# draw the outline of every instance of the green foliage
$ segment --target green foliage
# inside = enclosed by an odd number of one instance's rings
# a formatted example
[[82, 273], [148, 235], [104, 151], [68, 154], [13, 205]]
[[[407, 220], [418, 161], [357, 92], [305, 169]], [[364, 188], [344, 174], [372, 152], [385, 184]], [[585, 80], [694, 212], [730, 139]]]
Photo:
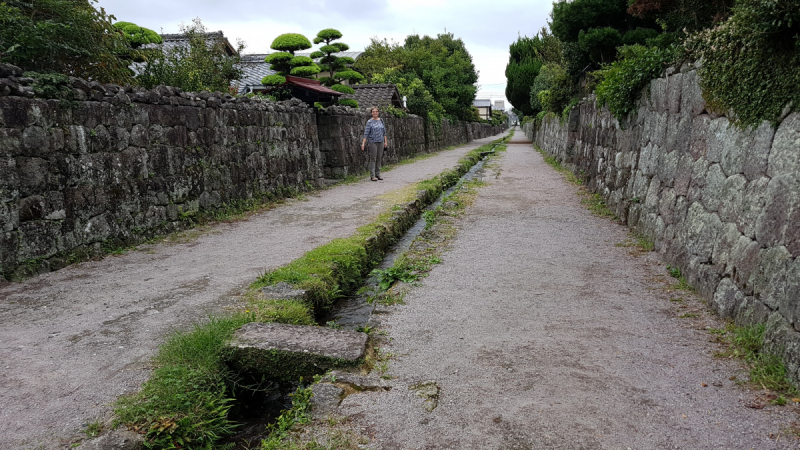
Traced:
[[319, 54], [320, 63], [324, 70], [328, 71], [330, 76], [322, 80], [323, 84], [330, 86], [339, 83], [344, 80], [348, 80], [351, 82], [357, 82], [363, 79], [362, 75], [347, 68], [347, 64], [352, 64], [352, 58], [337, 57], [333, 54], [349, 49], [349, 45], [339, 42], [332, 42], [342, 38], [342, 33], [334, 29], [322, 29], [313, 40], [315, 44], [325, 43], [315, 54]]
[[509, 46], [510, 57], [505, 72], [507, 80], [506, 97], [512, 105], [526, 116], [533, 116], [539, 111], [531, 106], [531, 89], [542, 67], [546, 64], [562, 64], [562, 43], [544, 28], [533, 38], [521, 37]]
[[74, 99], [74, 93], [70, 84], [69, 77], [61, 74], [49, 73], [26, 72], [22, 75], [37, 80], [33, 86], [34, 92], [37, 98], [58, 99], [66, 101], [70, 101]]
[[102, 8], [96, 9], [94, 0], [12, 0], [0, 3], [0, 61], [16, 65], [27, 71], [60, 73], [92, 80], [122, 84], [130, 83], [131, 75], [127, 61], [119, 56], [128, 52], [129, 47], [124, 36], [112, 26], [111, 19]]
[[636, 110], [644, 88], [648, 86], [651, 80], [660, 76], [667, 65], [673, 62], [675, 58], [675, 52], [669, 49], [665, 50], [654, 47], [647, 47], [635, 45], [620, 48], [621, 59], [594, 73], [599, 81], [596, 90], [598, 102], [602, 105], [607, 105], [612, 113], [617, 117], [621, 118]]
[[792, 396], [798, 396], [798, 390], [789, 379], [786, 367], [780, 356], [765, 351], [764, 344], [765, 324], [759, 324], [750, 326], [736, 327], [731, 324], [725, 330], [720, 332], [729, 343], [730, 347], [721, 356], [744, 358], [749, 367], [750, 382], [757, 386]]
[[703, 58], [703, 65], [700, 72], [704, 98], [711, 109], [722, 113], [733, 112], [731, 119], [740, 126], [755, 126], [764, 120], [777, 123], [785, 106], [791, 102], [794, 112], [800, 108], [800, 33], [800, 0], [741, 0], [736, 3], [728, 20], [719, 26], [699, 33], [687, 44], [694, 58]]
[[[664, 29], [668, 32], [692, 32], [711, 27], [727, 17], [735, 0], [631, 0], [627, 13], [639, 18], [654, 20]], [[642, 42], [635, 42], [641, 44]]]
[[354, 94], [355, 90], [351, 87], [339, 84], [334, 85], [330, 87], [333, 90], [346, 94]]
[[307, 66], [313, 63], [313, 59], [309, 57], [305, 56], [295, 56], [288, 62], [292, 67], [303, 66]]
[[125, 37], [130, 46], [135, 49], [147, 44], [161, 44], [162, 40], [161, 36], [153, 30], [139, 26], [130, 22], [117, 22], [112, 25], [113, 27], [121, 32]]
[[306, 37], [301, 34], [293, 33], [287, 33], [278, 36], [273, 41], [270, 47], [271, 49], [290, 53], [293, 55], [295, 51], [308, 49], [312, 46], [310, 41]]
[[581, 30], [578, 37], [578, 46], [588, 57], [590, 61], [596, 64], [601, 64], [613, 61], [616, 54], [616, 48], [622, 43], [622, 37], [619, 31], [610, 27], [604, 27], [602, 28], [594, 28], [587, 31]]
[[427, 88], [423, 81], [413, 73], [403, 73], [396, 69], [386, 69], [385, 73], [373, 75], [373, 83], [392, 83], [396, 85], [401, 96], [407, 96], [407, 108], [410, 112], [423, 118], [427, 124], [436, 123], [440, 123], [445, 110], [434, 98]]
[[223, 361], [225, 344], [237, 328], [253, 319], [250, 315], [240, 314], [228, 318], [212, 319], [205, 325], [196, 325], [192, 331], [174, 333], [160, 348], [154, 361], [158, 367], [139, 393], [118, 399], [114, 409], [118, 422], [126, 424], [130, 428], [145, 434], [148, 448], [159, 449], [202, 449], [213, 445], [219, 438], [232, 432], [235, 426], [227, 417], [232, 404], [231, 386], [237, 382], [236, 375], [229, 370]]
[[294, 57], [292, 53], [286, 52], [277, 52], [267, 55], [264, 61], [274, 66], [282, 64], [289, 64]]
[[268, 426], [267, 430], [269, 433], [268, 439], [262, 440], [261, 447], [262, 450], [284, 450], [292, 446], [287, 441], [291, 440], [291, 436], [290, 432], [295, 426], [307, 423], [311, 420], [311, 411], [312, 409], [311, 400], [313, 393], [310, 387], [299, 386], [292, 396], [292, 408], [283, 411], [276, 421]]
[[341, 99], [337, 101], [338, 104], [342, 106], [346, 106], [354, 108], [358, 108], [359, 106], [358, 102], [356, 100], [352, 99]]
[[542, 111], [560, 114], [569, 102], [574, 89], [574, 86], [569, 77], [566, 71], [562, 66], [554, 64], [548, 64], [542, 68], [539, 74], [535, 80], [530, 92], [530, 107], [535, 112]]
[[339, 81], [346, 80], [350, 81], [351, 83], [355, 83], [363, 80], [365, 78], [361, 74], [355, 71], [351, 70], [343, 70], [345, 71], [338, 72], [332, 78]]
[[294, 76], [305, 77], [309, 77], [320, 72], [321, 71], [320, 67], [315, 64], [313, 65], [306, 65], [302, 66], [292, 67], [290, 71], [290, 75]]
[[[145, 65], [136, 79], [140, 84], [148, 89], [158, 85], [174, 86], [189, 92], [211, 91], [228, 92], [231, 81], [242, 77], [243, 72], [238, 66], [240, 59], [238, 55], [228, 56], [226, 44], [220, 40], [208, 38], [201, 20], [196, 17], [190, 26], [181, 26], [181, 32], [187, 36], [188, 45], [169, 48], [162, 47], [148, 53]], [[238, 46], [239, 53], [244, 49], [244, 44], [240, 42]]]
[[[287, 33], [276, 37], [272, 43], [271, 48], [279, 51], [265, 56], [265, 62], [269, 63], [272, 70], [279, 72], [275, 75], [267, 76], [262, 79], [262, 84], [266, 86], [278, 86], [285, 83], [285, 76], [289, 75], [308, 78], [318, 73], [322, 70], [310, 57], [304, 56], [295, 56], [295, 51], [311, 48], [311, 44], [306, 37], [300, 34], [292, 33]], [[281, 93], [275, 93], [276, 96], [281, 97]]]
[[553, 34], [563, 42], [577, 42], [581, 31], [587, 31], [591, 29], [609, 27], [619, 30], [625, 30], [633, 18], [625, 13], [628, 6], [628, 0], [557, 0], [552, 6], [550, 28]]
[[418, 278], [418, 276], [412, 273], [405, 267], [396, 267], [392, 266], [384, 270], [377, 269], [373, 270], [371, 274], [377, 278], [379, 288], [383, 290], [388, 290], [395, 282], [400, 281], [408, 283], [415, 282]]
[[367, 80], [375, 83], [375, 77], [381, 75], [389, 69], [394, 69], [403, 74], [412, 74], [422, 81], [427, 91], [444, 110], [445, 114], [465, 121], [471, 117], [471, 110], [476, 91], [477, 74], [471, 57], [462, 40], [454, 37], [451, 32], [436, 37], [412, 35], [408, 36], [402, 45], [394, 44], [374, 39], [354, 67], [364, 74]]
[[277, 86], [282, 85], [286, 83], [286, 78], [281, 75], [274, 74], [272, 75], [268, 75], [264, 77], [261, 81], [262, 85], [267, 86]]
[[330, 28], [321, 30], [313, 40], [314, 44], [319, 44], [323, 42], [329, 43], [336, 40], [340, 39], [343, 37], [342, 33], [335, 29]]
[[263, 299], [259, 298], [248, 303], [248, 311], [252, 312], [254, 321], [262, 322], [279, 323], [298, 325], [316, 325], [312, 312], [307, 304], [303, 301], [283, 299]]
[[659, 37], [659, 33], [656, 29], [636, 27], [636, 29], [627, 31], [622, 37], [621, 41], [622, 45], [649, 45], [647, 41]]

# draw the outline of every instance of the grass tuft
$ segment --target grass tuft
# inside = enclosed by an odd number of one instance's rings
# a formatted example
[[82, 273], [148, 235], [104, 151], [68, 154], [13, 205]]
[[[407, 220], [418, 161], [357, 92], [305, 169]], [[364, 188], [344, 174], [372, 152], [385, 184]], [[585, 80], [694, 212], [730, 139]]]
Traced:
[[780, 356], [765, 351], [763, 344], [765, 329], [765, 324], [738, 327], [730, 323], [723, 329], [715, 329], [711, 331], [729, 346], [717, 356], [742, 359], [748, 364], [750, 381], [755, 386], [771, 390], [780, 394], [779, 399], [783, 396], [797, 397], [800, 393], [788, 378], [786, 366]]

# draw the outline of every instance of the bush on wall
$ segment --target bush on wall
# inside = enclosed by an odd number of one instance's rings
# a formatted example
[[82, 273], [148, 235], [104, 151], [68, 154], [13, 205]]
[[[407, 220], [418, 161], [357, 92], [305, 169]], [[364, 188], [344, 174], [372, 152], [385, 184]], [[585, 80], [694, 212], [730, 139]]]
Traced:
[[733, 9], [733, 16], [720, 26], [701, 32], [688, 43], [694, 57], [704, 61], [700, 73], [704, 97], [710, 108], [722, 113], [733, 112], [732, 121], [743, 126], [757, 126], [763, 119], [777, 124], [787, 104], [791, 104], [790, 109], [797, 111], [800, 107], [800, 0], [740, 0]]

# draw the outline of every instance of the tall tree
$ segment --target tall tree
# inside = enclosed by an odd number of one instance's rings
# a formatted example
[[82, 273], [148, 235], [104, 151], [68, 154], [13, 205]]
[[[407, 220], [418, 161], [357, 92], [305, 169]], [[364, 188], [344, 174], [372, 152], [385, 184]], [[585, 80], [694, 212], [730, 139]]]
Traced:
[[0, 60], [19, 66], [25, 70], [41, 72], [55, 72], [105, 82], [125, 83], [131, 81], [131, 73], [128, 69], [128, 62], [118, 56], [125, 53], [128, 46], [125, 37], [112, 27], [113, 16], [107, 15], [104, 9], [95, 7], [96, 0], [8, 0], [0, 3]]
[[319, 80], [327, 86], [331, 86], [341, 83], [344, 79], [353, 82], [357, 82], [364, 79], [363, 75], [348, 68], [348, 64], [352, 65], [355, 61], [349, 57], [335, 56], [336, 53], [347, 51], [350, 47], [346, 44], [341, 42], [333, 42], [340, 39], [343, 35], [337, 30], [329, 28], [320, 31], [314, 39], [315, 44], [325, 43], [317, 52], [311, 54], [311, 58], [320, 58], [320, 70], [329, 72], [329, 76]]
[[278, 51], [269, 55], [265, 58], [265, 62], [269, 63], [272, 69], [279, 73], [275, 75], [268, 75], [262, 79], [262, 84], [266, 86], [276, 86], [284, 84], [286, 81], [285, 75], [289, 75], [301, 77], [309, 77], [318, 73], [322, 70], [314, 62], [312, 58], [305, 56], [295, 56], [296, 51], [308, 49], [312, 46], [310, 41], [303, 34], [289, 33], [277, 36], [272, 43], [271, 48]]

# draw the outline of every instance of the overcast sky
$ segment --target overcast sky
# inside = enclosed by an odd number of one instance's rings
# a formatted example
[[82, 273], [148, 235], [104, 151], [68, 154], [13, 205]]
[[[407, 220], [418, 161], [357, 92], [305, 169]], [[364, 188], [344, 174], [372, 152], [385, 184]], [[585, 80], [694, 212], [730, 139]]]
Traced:
[[226, 2], [215, 0], [100, 0], [98, 4], [119, 21], [129, 21], [162, 33], [177, 33], [182, 22], [188, 24], [198, 16], [209, 31], [221, 30], [234, 45], [238, 38], [246, 42], [245, 53], [267, 53], [274, 38], [283, 33], [300, 33], [312, 40], [318, 31], [325, 28], [335, 28], [344, 34], [341, 41], [348, 44], [353, 51], [363, 50], [372, 37], [385, 38], [401, 43], [408, 34], [434, 35], [448, 31], [464, 41], [479, 73], [479, 98], [504, 99], [505, 81], [504, 71], [508, 58], [508, 45], [517, 39], [518, 34], [532, 36], [545, 25], [553, 0], [379, 0], [367, 1], [345, 0], [233, 0]]

